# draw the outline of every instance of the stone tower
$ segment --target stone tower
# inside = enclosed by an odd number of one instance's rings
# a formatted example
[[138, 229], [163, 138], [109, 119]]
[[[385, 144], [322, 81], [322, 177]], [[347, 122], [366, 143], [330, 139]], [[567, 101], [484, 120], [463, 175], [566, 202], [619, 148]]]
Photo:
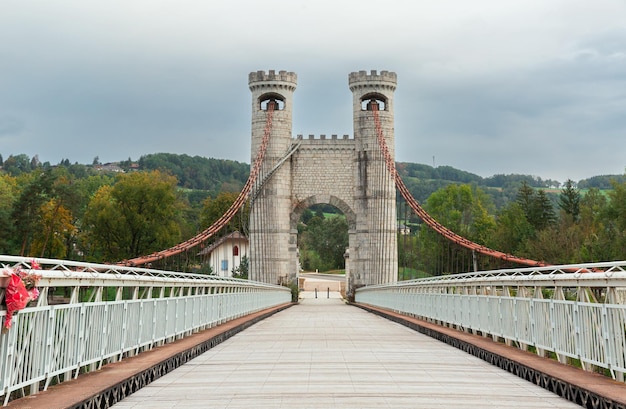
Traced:
[[[296, 243], [290, 244], [291, 179], [289, 166], [281, 166], [254, 196], [250, 217], [250, 279], [274, 284], [288, 281], [288, 275], [296, 273], [289, 268], [289, 263], [296, 254]], [[266, 175], [283, 156], [292, 144], [292, 102], [297, 83], [297, 75], [292, 72], [270, 70], [268, 73], [261, 71], [249, 73], [249, 87], [252, 93], [252, 148], [251, 165], [255, 160], [265, 132], [268, 104], [274, 104], [273, 118], [270, 138], [260, 176]]]
[[379, 145], [373, 115], [373, 105], [377, 106], [381, 127], [389, 152], [394, 153], [394, 126], [393, 97], [397, 82], [396, 73], [383, 71], [379, 74], [375, 71], [370, 72], [360, 71], [349, 74], [349, 86], [353, 96], [353, 122], [355, 146], [355, 165], [354, 169], [355, 191], [355, 212], [357, 216], [357, 242], [350, 254], [351, 273], [354, 286], [393, 282], [397, 281], [397, 230], [395, 182], [387, 170]]
[[[250, 220], [250, 279], [270, 283], [282, 283], [294, 280], [298, 273], [297, 224], [302, 212], [312, 204], [327, 203], [340, 209], [346, 216], [349, 227], [349, 259], [347, 271], [348, 293], [363, 285], [393, 282], [397, 280], [397, 232], [395, 183], [388, 171], [377, 140], [373, 106], [377, 106], [382, 131], [390, 153], [394, 154], [394, 130], [393, 97], [396, 86], [396, 74], [392, 72], [361, 71], [349, 74], [349, 86], [353, 96], [354, 137], [331, 135], [292, 137], [292, 102], [297, 80], [295, 73], [280, 71], [260, 71], [249, 74], [249, 86], [252, 93], [252, 162], [256, 157], [266, 129], [268, 103], [274, 105], [270, 139], [260, 177], [262, 186], [253, 193]], [[292, 155], [285, 155], [293, 148], [298, 148]]]

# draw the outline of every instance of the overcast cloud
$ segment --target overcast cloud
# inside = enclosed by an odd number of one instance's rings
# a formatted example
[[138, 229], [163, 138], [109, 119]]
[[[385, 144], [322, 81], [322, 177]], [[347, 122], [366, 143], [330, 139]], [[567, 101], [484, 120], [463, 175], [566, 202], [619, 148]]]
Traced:
[[250, 94], [247, 82], [248, 72], [273, 69], [297, 72], [298, 84], [294, 99], [294, 134], [352, 134], [351, 94], [346, 83], [349, 72], [370, 69], [396, 71], [399, 84], [395, 95], [396, 159], [400, 161], [451, 166], [484, 176], [514, 172], [562, 181], [604, 174], [624, 174], [626, 163], [626, 5], [623, 0], [441, 0], [331, 1], [267, 0], [263, 1], [65, 0], [1, 0], [0, 5], [0, 155], [24, 153], [54, 164], [67, 157], [71, 162], [90, 163], [97, 155], [102, 162], [135, 159], [147, 153], [170, 152], [250, 162]]

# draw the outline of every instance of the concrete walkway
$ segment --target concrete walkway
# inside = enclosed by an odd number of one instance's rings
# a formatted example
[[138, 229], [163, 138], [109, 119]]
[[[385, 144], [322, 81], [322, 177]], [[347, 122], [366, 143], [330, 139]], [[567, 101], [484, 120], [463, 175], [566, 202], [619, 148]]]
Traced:
[[407, 328], [343, 303], [334, 293], [332, 298], [310, 298], [307, 293], [301, 303], [258, 323], [149, 385], [115, 405], [115, 409], [134, 408], [429, 408], [487, 407], [496, 408], [573, 408], [578, 406], [483, 361]]

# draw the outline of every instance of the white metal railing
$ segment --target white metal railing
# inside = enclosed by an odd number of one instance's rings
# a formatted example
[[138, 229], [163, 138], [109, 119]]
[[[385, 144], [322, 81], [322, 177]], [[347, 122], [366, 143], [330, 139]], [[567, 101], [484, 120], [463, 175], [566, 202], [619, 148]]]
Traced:
[[[267, 308], [291, 301], [291, 291], [284, 287], [237, 279], [145, 269], [57, 260], [36, 259], [40, 269], [31, 271], [32, 259], [10, 256], [0, 256], [0, 306], [3, 300], [9, 275], [16, 266], [41, 275], [38, 286], [41, 293], [38, 300], [19, 312], [13, 319], [13, 327], [0, 333], [0, 394], [6, 405], [12, 393], [17, 391], [23, 395], [47, 388], [50, 382], [58, 382], [74, 378], [81, 372], [99, 368], [102, 364], [120, 359], [216, 325]], [[3, 305], [0, 309], [0, 324], [4, 321], [6, 313]], [[65, 293], [64, 297], [57, 296], [59, 292]]]
[[562, 363], [572, 359], [577, 360], [584, 369], [591, 370], [594, 366], [607, 369], [613, 378], [624, 382], [626, 368], [626, 261], [616, 262], [502, 270], [442, 276], [360, 288], [355, 295], [356, 302], [389, 309], [397, 312], [488, 336], [525, 349], [532, 347], [541, 355], [551, 351]]

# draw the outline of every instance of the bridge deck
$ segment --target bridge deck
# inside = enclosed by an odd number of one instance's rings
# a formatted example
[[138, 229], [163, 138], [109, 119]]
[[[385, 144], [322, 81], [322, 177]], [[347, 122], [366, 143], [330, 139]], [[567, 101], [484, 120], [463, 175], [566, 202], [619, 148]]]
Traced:
[[426, 407], [563, 408], [578, 406], [481, 360], [431, 338], [357, 308], [345, 305], [337, 298], [306, 298], [301, 304], [281, 312], [249, 328], [114, 405], [115, 409], [146, 408], [184, 408], [201, 407], [224, 408], [393, 408]]

